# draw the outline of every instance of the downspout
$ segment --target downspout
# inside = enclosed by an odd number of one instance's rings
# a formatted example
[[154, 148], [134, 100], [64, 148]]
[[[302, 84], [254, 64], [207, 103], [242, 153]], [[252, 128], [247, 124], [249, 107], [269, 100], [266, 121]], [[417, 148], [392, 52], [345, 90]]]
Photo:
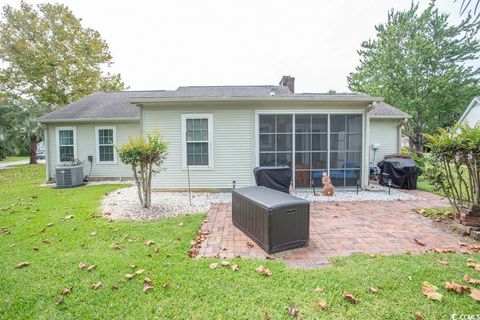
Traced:
[[370, 125], [370, 118], [369, 113], [376, 105], [377, 103], [378, 102], [374, 101], [366, 108], [365, 113], [365, 132], [363, 156], [363, 175], [362, 188], [365, 188], [369, 183], [369, 157], [370, 147], [369, 143]]
[[50, 180], [50, 175], [49, 156], [50, 152], [49, 151], [48, 139], [49, 135], [48, 130], [48, 125], [45, 125], [44, 135], [43, 140], [44, 138], [45, 152], [45, 159], [46, 177], [46, 182], [48, 183]]

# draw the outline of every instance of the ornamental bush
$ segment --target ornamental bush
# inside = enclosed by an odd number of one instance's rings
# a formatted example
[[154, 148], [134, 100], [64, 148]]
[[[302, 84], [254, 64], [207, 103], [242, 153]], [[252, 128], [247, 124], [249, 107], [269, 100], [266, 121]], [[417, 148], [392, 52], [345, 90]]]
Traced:
[[134, 138], [130, 136], [129, 142], [118, 149], [118, 154], [121, 160], [126, 164], [130, 165], [133, 171], [134, 180], [137, 187], [139, 200], [142, 207], [148, 209], [151, 205], [151, 183], [153, 174], [157, 173], [162, 169], [161, 166], [166, 158], [168, 146], [166, 142], [164, 142], [159, 134], [146, 134], [148, 135]]
[[431, 151], [427, 159], [424, 175], [427, 179], [437, 190], [441, 190], [448, 198], [452, 206], [459, 210], [469, 204], [480, 205], [480, 126], [471, 127], [467, 125], [461, 125], [450, 131], [443, 129], [439, 129], [436, 134], [429, 135], [425, 135], [427, 144]]

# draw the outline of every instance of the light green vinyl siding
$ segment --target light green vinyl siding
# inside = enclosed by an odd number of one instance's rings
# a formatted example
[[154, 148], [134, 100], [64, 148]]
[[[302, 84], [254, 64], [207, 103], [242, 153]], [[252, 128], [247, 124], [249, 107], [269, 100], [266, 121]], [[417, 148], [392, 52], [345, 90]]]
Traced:
[[[370, 121], [369, 148], [369, 162], [373, 162], [377, 163], [383, 159], [385, 155], [399, 152], [399, 130], [398, 126], [399, 120], [397, 119], [379, 119], [371, 118]], [[372, 144], [380, 144], [379, 148], [375, 154], [375, 159], [373, 159], [373, 155]]]
[[47, 144], [48, 148], [47, 159], [49, 163], [49, 178], [53, 180], [57, 164], [57, 155], [58, 149], [56, 136], [57, 132], [56, 127], [76, 127], [76, 145], [77, 153], [76, 158], [84, 162], [84, 174], [88, 175], [90, 171], [90, 162], [88, 162], [88, 155], [93, 156], [92, 170], [90, 176], [98, 178], [110, 178], [131, 177], [132, 173], [130, 167], [123, 164], [117, 156], [117, 164], [97, 164], [97, 149], [95, 128], [104, 126], [109, 127], [116, 126], [116, 145], [120, 146], [128, 142], [129, 136], [137, 136], [141, 133], [139, 123], [128, 122], [120, 123], [78, 123], [74, 124], [68, 123], [62, 124], [48, 125], [48, 139]]
[[160, 132], [169, 144], [167, 158], [164, 164], [164, 169], [153, 178], [153, 187], [158, 188], [183, 189], [188, 187], [187, 172], [182, 166], [182, 147], [181, 118], [182, 114], [200, 113], [205, 114], [213, 114], [213, 160], [213, 168], [190, 169], [191, 188], [231, 188], [233, 179], [238, 186], [247, 186], [253, 183], [252, 171], [254, 166], [254, 160], [253, 156], [254, 144], [253, 111], [248, 109], [233, 109], [227, 110], [217, 109], [200, 109], [189, 107], [182, 107], [182, 109], [174, 108], [144, 108], [143, 121], [144, 133]]

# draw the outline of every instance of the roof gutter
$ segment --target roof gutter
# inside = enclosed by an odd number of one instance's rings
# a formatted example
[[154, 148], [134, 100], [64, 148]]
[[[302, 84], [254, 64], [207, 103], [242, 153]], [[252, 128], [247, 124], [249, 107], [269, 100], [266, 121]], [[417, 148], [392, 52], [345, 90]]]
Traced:
[[154, 97], [130, 98], [129, 102], [133, 104], [149, 104], [158, 103], [181, 102], [208, 102], [231, 101], [260, 101], [265, 102], [272, 101], [309, 101], [316, 102], [314, 101], [323, 102], [371, 102], [376, 101], [380, 102], [383, 101], [383, 97], [359, 96], [342, 96], [337, 96], [280, 96], [258, 97], [190, 97], [168, 98]]
[[408, 114], [404, 114], [406, 115], [369, 115], [369, 118], [389, 119], [409, 119], [413, 117]]
[[37, 118], [36, 121], [40, 123], [50, 124], [51, 123], [57, 123], [78, 122], [130, 122], [139, 122], [140, 118], [139, 117], [131, 118], [124, 117], [122, 118], [81, 118], [59, 119], [45, 119]]

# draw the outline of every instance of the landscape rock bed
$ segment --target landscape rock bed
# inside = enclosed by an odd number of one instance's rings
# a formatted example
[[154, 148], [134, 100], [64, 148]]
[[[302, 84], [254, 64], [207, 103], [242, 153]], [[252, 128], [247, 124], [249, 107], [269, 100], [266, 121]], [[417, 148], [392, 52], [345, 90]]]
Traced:
[[[102, 203], [102, 210], [103, 214], [113, 219], [126, 220], [153, 220], [180, 215], [190, 214], [194, 214], [208, 211], [212, 203], [231, 203], [231, 193], [225, 193], [192, 192], [192, 206], [190, 206], [188, 192], [152, 192], [152, 207], [149, 209], [144, 209], [140, 207], [136, 187], [133, 186], [110, 193], [103, 198]], [[346, 190], [336, 191], [335, 195], [331, 197], [327, 197], [321, 194], [314, 196], [312, 192], [293, 192], [294, 195], [312, 202], [335, 201], [369, 201], [422, 200], [419, 197], [393, 189], [389, 195], [386, 188], [384, 192], [379, 192], [359, 191], [358, 195], [355, 191]]]
[[188, 214], [193, 214], [203, 212], [207, 212], [212, 203], [227, 203], [231, 202], [231, 193], [204, 193], [192, 192], [192, 207], [190, 205], [188, 192], [152, 192], [152, 207], [148, 209], [141, 208], [138, 198], [136, 186], [126, 188], [107, 194], [102, 201], [102, 210], [103, 214], [113, 219], [126, 220], [154, 220], [162, 218]]
[[360, 190], [357, 195], [356, 190], [336, 190], [334, 195], [330, 197], [324, 196], [321, 192], [317, 192], [316, 196], [311, 192], [294, 192], [293, 195], [307, 200], [313, 202], [338, 201], [392, 201], [399, 200], [408, 201], [423, 200], [423, 199], [414, 195], [403, 192], [392, 188], [390, 194], [388, 194], [388, 188], [378, 187], [376, 189], [382, 188], [385, 190], [377, 190], [373, 192]]

